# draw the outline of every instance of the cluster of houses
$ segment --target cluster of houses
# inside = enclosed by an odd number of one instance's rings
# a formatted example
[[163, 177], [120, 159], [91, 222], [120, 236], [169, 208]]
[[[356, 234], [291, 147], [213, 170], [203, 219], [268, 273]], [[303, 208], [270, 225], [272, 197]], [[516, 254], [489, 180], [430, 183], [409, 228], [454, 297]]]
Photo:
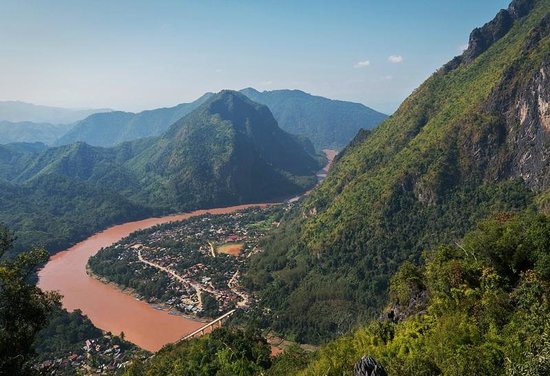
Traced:
[[36, 367], [40, 374], [47, 375], [63, 375], [70, 371], [78, 374], [95, 375], [111, 375], [119, 373], [137, 356], [135, 347], [131, 347], [129, 350], [111, 335], [105, 335], [102, 337], [86, 340], [83, 347], [71, 353], [49, 360], [42, 361]]
[[[211, 296], [217, 301], [219, 314], [237, 306], [246, 307], [252, 300], [248, 293], [239, 286], [239, 269], [248, 256], [259, 251], [257, 245], [260, 238], [265, 235], [266, 229], [277, 225], [268, 221], [266, 225], [257, 225], [267, 217], [262, 215], [266, 209], [256, 208], [223, 215], [206, 215], [156, 227], [127, 238], [115, 246], [121, 250], [117, 255], [117, 261], [125, 264], [135, 276], [151, 275], [152, 268], [156, 268], [155, 273], [165, 273], [169, 280], [162, 290], [162, 295], [145, 298], [151, 303], [159, 304], [159, 310], [163, 306], [175, 314], [202, 315], [205, 293]], [[230, 255], [222, 253], [228, 248], [234, 247]]]

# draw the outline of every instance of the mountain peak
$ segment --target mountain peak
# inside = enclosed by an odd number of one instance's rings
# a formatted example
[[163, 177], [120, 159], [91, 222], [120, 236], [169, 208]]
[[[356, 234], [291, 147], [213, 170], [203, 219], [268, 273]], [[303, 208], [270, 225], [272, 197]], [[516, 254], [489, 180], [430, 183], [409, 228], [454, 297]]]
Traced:
[[252, 87], [248, 87], [240, 90], [240, 92], [246, 95], [249, 93], [254, 94], [260, 94], [260, 91]]
[[245, 102], [249, 104], [256, 104], [250, 100], [247, 96], [239, 92], [234, 90], [225, 89], [209, 98], [210, 99], [206, 102], [213, 102], [221, 100], [226, 101], [238, 101]]
[[[176, 188], [172, 197], [165, 197], [171, 205], [177, 205], [182, 209], [191, 202], [197, 206], [254, 201], [267, 197], [274, 197], [301, 191], [314, 183], [314, 173], [319, 167], [318, 161], [311, 155], [297, 139], [279, 128], [275, 119], [267, 107], [254, 102], [241, 93], [230, 90], [223, 90], [210, 98], [198, 108], [172, 125], [169, 130], [150, 147], [132, 161], [132, 165], [147, 174], [153, 171], [162, 180], [166, 180]], [[152, 186], [151, 190], [156, 190], [157, 186]]]
[[481, 27], [474, 29], [471, 33], [469, 39], [468, 48], [464, 51], [462, 55], [456, 57], [444, 66], [445, 71], [453, 70], [462, 64], [469, 64], [509, 32], [515, 21], [528, 15], [534, 7], [536, 2], [535, 0], [514, 0], [507, 9], [501, 9], [493, 19]]
[[239, 92], [231, 90], [223, 90], [208, 99], [201, 108], [210, 115], [217, 114], [224, 120], [230, 121], [235, 128], [242, 131], [250, 131], [251, 128], [269, 128], [271, 129], [278, 128], [277, 123], [268, 107], [253, 101], [243, 94]]

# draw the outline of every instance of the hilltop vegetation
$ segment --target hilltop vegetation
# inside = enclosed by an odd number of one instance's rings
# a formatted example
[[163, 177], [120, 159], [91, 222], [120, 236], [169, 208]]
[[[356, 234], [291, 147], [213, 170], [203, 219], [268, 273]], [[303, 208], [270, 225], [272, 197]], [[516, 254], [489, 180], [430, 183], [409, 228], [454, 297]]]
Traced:
[[544, 103], [549, 102], [550, 44], [548, 21], [550, 1], [516, 1], [493, 21], [472, 33], [469, 51], [437, 72], [418, 88], [387, 121], [369, 134], [363, 133], [338, 159], [326, 180], [310, 195], [302, 206], [266, 244], [266, 251], [254, 260], [249, 274], [250, 286], [260, 291], [263, 301], [272, 311], [271, 324], [282, 333], [299, 341], [318, 343], [345, 333], [357, 325], [377, 315], [385, 302], [390, 277], [404, 261], [418, 262], [423, 250], [460, 239], [478, 220], [498, 211], [520, 210], [529, 206], [534, 196], [549, 189], [548, 134]]
[[166, 346], [153, 357], [144, 362], [136, 362], [123, 374], [129, 376], [136, 376], [217, 375], [233, 375], [250, 376], [254, 375], [287, 376], [293, 374], [308, 364], [309, 355], [297, 346], [291, 346], [288, 350], [274, 358], [270, 356], [271, 349], [267, 342], [258, 331], [251, 329], [220, 328], [200, 338], [182, 342], [178, 344]]
[[550, 243], [550, 217], [529, 212], [518, 215], [502, 214], [480, 224], [476, 230], [468, 234], [461, 245], [444, 245], [424, 254], [425, 263], [420, 266], [404, 263], [391, 279], [389, 320], [375, 321], [360, 329], [323, 347], [302, 375], [333, 375], [352, 374], [353, 364], [364, 354], [374, 356], [391, 375], [544, 375], [550, 373], [550, 257], [548, 250]]
[[147, 362], [134, 364], [125, 374], [134, 376], [145, 375], [157, 376], [182, 375], [258, 375], [271, 364], [269, 344], [257, 332], [234, 329], [220, 328], [205, 336], [180, 343], [176, 345], [168, 345]]

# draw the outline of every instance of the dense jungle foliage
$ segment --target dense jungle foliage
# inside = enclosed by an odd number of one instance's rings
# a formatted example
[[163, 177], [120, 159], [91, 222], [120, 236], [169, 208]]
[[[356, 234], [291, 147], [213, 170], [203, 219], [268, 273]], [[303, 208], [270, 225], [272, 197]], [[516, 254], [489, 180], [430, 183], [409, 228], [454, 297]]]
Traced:
[[550, 373], [550, 217], [530, 212], [519, 214], [501, 214], [483, 222], [459, 244], [444, 245], [423, 254], [424, 262], [419, 266], [409, 263], [404, 263], [391, 279], [389, 317], [398, 317], [399, 311], [409, 310], [408, 317], [401, 320], [374, 321], [362, 328], [323, 347], [302, 375], [333, 375], [352, 374], [353, 365], [364, 353], [375, 357], [391, 375], [545, 375]]

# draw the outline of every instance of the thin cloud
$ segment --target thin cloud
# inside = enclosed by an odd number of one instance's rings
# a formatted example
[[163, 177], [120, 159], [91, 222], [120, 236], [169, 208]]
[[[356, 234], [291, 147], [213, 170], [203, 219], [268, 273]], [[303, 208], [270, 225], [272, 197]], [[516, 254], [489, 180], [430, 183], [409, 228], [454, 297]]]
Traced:
[[383, 76], [382, 75], [381, 80], [386, 81], [392, 80], [393, 78], [393, 76], [389, 75], [385, 75], [387, 76]]
[[388, 57], [388, 61], [391, 63], [395, 64], [402, 63], [403, 61], [403, 57], [400, 55], [392, 55]]
[[467, 43], [460, 45], [458, 48], [459, 51], [462, 52], [463, 52], [468, 49], [469, 45], [470, 44]]
[[354, 67], [355, 68], [359, 69], [368, 67], [369, 65], [370, 67], [370, 61], [368, 60], [363, 60], [365, 61], [361, 61], [355, 64]]

